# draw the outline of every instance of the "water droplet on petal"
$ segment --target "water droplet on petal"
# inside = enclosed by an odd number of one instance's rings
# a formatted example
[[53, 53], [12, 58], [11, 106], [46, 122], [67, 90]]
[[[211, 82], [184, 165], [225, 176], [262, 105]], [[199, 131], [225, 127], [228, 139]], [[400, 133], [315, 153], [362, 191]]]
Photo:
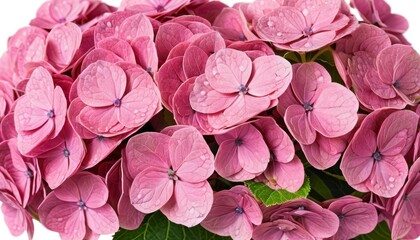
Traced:
[[239, 69], [242, 73], [245, 69], [245, 67], [244, 66], [240, 66]]
[[390, 188], [394, 188], [396, 186], [394, 184], [390, 184], [389, 186]]
[[304, 8], [306, 9], [303, 9], [302, 14], [305, 16], [307, 16], [309, 12], [308, 13], [308, 9]]
[[280, 37], [281, 35], [282, 37], [282, 32], [277, 32], [277, 34], [276, 35]]
[[270, 28], [271, 27], [275, 24], [271, 21], [268, 21], [267, 24]]
[[201, 91], [200, 94], [204, 96], [206, 93], [205, 91]]
[[107, 22], [106, 24], [108, 28], [111, 28], [112, 27], [112, 23], [111, 22]]
[[204, 81], [203, 85], [204, 84], [206, 86], [210, 85], [209, 84], [209, 82], [208, 81]]
[[393, 177], [389, 177], [389, 182], [394, 182], [395, 180], [395, 178]]

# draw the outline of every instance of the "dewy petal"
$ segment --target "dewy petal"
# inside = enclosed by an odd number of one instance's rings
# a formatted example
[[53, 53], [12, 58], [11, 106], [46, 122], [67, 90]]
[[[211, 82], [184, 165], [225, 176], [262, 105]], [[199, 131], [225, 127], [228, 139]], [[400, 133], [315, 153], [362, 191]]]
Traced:
[[181, 224], [185, 226], [190, 227], [194, 226], [198, 224], [207, 216], [210, 211], [213, 201], [213, 193], [212, 189], [210, 185], [207, 181], [196, 183], [189, 183], [181, 181], [175, 181], [174, 194], [170, 200], [161, 208], [162, 213], [167, 216], [169, 220], [177, 224]]
[[87, 105], [94, 107], [113, 106], [115, 99], [121, 99], [124, 93], [127, 84], [125, 72], [119, 67], [110, 62], [98, 61], [91, 64], [78, 76], [79, 80], [77, 90], [79, 98]]
[[331, 83], [331, 77], [330, 75], [323, 66], [315, 62], [309, 62], [311, 63], [299, 64], [294, 64], [293, 67], [294, 73], [293, 77], [293, 81], [291, 82], [291, 86], [296, 97], [301, 103], [313, 103], [313, 99], [317, 90], [322, 84], [327, 83]]
[[262, 39], [282, 44], [291, 42], [297, 40], [303, 36], [302, 32], [306, 27], [306, 21], [303, 14], [297, 9], [293, 7], [281, 6], [260, 18], [256, 21], [255, 26], [255, 31]]
[[118, 217], [115, 212], [111, 207], [109, 204], [105, 204], [105, 205], [99, 208], [92, 209], [88, 208], [85, 212], [86, 212], [86, 222], [89, 227], [94, 233], [106, 235], [107, 234], [112, 234], [119, 230], [119, 224]]
[[153, 73], [157, 72], [158, 68], [158, 59], [157, 52], [155, 44], [152, 39], [149, 38], [151, 37], [139, 37], [131, 41], [131, 46], [134, 52], [136, 58], [136, 62], [145, 70]]
[[250, 58], [243, 52], [237, 50], [231, 49], [226, 48], [218, 51], [214, 55], [210, 56], [207, 62], [205, 70], [205, 74], [208, 81], [211, 87], [217, 91], [221, 93], [238, 93], [242, 86], [246, 86], [248, 82], [251, 75], [252, 67], [252, 63]]
[[112, 134], [111, 131], [112, 128], [119, 123], [118, 120], [118, 108], [111, 106], [100, 108], [85, 106], [81, 111], [79, 115], [79, 120], [82, 125], [87, 129], [93, 133], [97, 135], [111, 136], [117, 134]]
[[412, 49], [412, 51], [404, 57], [395, 70], [394, 79], [397, 83], [393, 85], [399, 95], [409, 104], [412, 105], [418, 103], [420, 100], [420, 85], [418, 80], [420, 77], [420, 71], [419, 67], [420, 63], [420, 55]]
[[144, 213], [151, 213], [158, 210], [168, 202], [172, 196], [174, 191], [174, 181], [170, 179], [167, 171], [155, 167], [148, 167], [135, 177], [130, 190], [130, 194], [131, 204], [138, 210]]
[[168, 147], [169, 141], [169, 136], [159, 133], [149, 132], [139, 134], [131, 138], [126, 145], [124, 159], [125, 160], [127, 169], [126, 175], [133, 179], [141, 172], [151, 166], [157, 167], [163, 171], [167, 171], [171, 166], [169, 158], [169, 151]]
[[181, 180], [186, 182], [195, 183], [206, 180], [214, 171], [214, 157], [209, 147], [202, 136], [195, 127], [185, 127], [174, 132], [169, 141], [169, 154], [173, 169]]
[[119, 38], [130, 41], [133, 40], [138, 37], [142, 37], [145, 36], [153, 39], [154, 35], [154, 33], [152, 25], [149, 19], [144, 15], [140, 13], [126, 18], [122, 23], [119, 28], [118, 34]]
[[309, 122], [311, 126], [324, 136], [329, 137], [337, 137], [342, 136], [351, 131], [357, 123], [357, 113], [359, 106], [358, 101], [353, 93], [345, 87], [335, 83], [331, 83], [329, 84], [324, 84], [317, 89], [317, 93], [314, 98], [316, 99], [313, 105], [313, 111], [308, 114]]
[[352, 140], [348, 146], [342, 158], [342, 161], [340, 167], [343, 173], [343, 175], [350, 185], [358, 184], [364, 182], [371, 174], [373, 170], [374, 161], [372, 155], [376, 150], [377, 146], [376, 142], [377, 136], [372, 130], [360, 128], [360, 131], [356, 133]]
[[270, 153], [268, 148], [261, 133], [251, 124], [245, 124], [233, 130], [238, 132], [236, 141], [240, 141], [240, 145], [237, 146], [238, 150], [238, 157], [239, 163], [243, 169], [250, 173], [259, 173], [263, 172], [266, 168], [270, 158]]
[[51, 210], [46, 217], [46, 219], [41, 220], [45, 226], [49, 229], [63, 234], [67, 234], [75, 236], [83, 237], [85, 234], [85, 219], [84, 212], [79, 210], [79, 206], [75, 203], [62, 203], [58, 205], [51, 209]]
[[42, 109], [35, 106], [32, 101], [28, 95], [24, 95], [16, 101], [16, 105], [14, 115], [14, 122], [17, 132], [28, 131], [35, 130], [39, 128], [48, 121], [50, 120], [47, 115], [49, 110]]
[[253, 65], [253, 74], [252, 78], [249, 83], [248, 88], [249, 88], [248, 93], [254, 96], [263, 97], [275, 92], [277, 96], [273, 96], [276, 98], [282, 94], [286, 90], [290, 83], [292, 79], [292, 70], [291, 66], [289, 62], [283, 58], [278, 56], [263, 56], [254, 60]]
[[[118, 38], [106, 38], [97, 43], [96, 49], [102, 49], [107, 50], [123, 60], [123, 61], [135, 63], [136, 62], [134, 53], [132, 48], [128, 42]], [[101, 60], [102, 56], [97, 60]]]
[[417, 127], [419, 120], [419, 116], [415, 113], [411, 111], [407, 110], [402, 110], [391, 113], [383, 122], [379, 131], [378, 136], [378, 149], [380, 153], [384, 155], [391, 156], [399, 154], [404, 155], [409, 151], [415, 138]]
[[55, 67], [58, 72], [65, 70], [71, 62], [76, 52], [79, 48], [82, 40], [82, 32], [78, 26], [71, 22], [69, 22], [62, 25], [58, 25], [52, 29], [48, 35], [47, 39], [46, 48], [46, 53], [47, 57], [51, 64]]
[[26, 86], [25, 93], [31, 100], [32, 104], [37, 107], [48, 111], [53, 108], [54, 90], [54, 84], [51, 75], [48, 70], [42, 67], [38, 67], [33, 71], [29, 80]]
[[219, 175], [225, 178], [235, 174], [242, 170], [242, 168], [239, 163], [238, 156], [238, 148], [236, 147], [235, 140], [233, 139], [231, 140], [227, 140], [223, 142], [219, 145], [219, 148], [215, 158], [215, 169]]
[[83, 200], [88, 208], [95, 209], [104, 206], [108, 200], [108, 196], [109, 192], [107, 187], [103, 181], [99, 176], [88, 174], [79, 173], [79, 174], [73, 177], [75, 179], [79, 189], [81, 200]]
[[189, 46], [186, 50], [183, 59], [183, 69], [187, 78], [195, 77], [200, 75], [204, 73], [205, 71], [206, 64], [208, 57], [207, 53], [199, 47], [197, 46]]
[[287, 127], [291, 133], [294, 138], [299, 142], [303, 144], [310, 144], [314, 142], [316, 138], [316, 132], [314, 128], [310, 125], [309, 121], [308, 116], [303, 107], [299, 105], [290, 105], [286, 110], [284, 118]]
[[373, 169], [370, 177], [366, 180], [365, 184], [368, 189], [379, 196], [387, 198], [394, 197], [403, 186], [408, 173], [408, 167], [406, 161], [401, 154], [393, 156], [382, 156], [381, 160], [374, 163]]
[[190, 103], [192, 108], [197, 111], [203, 113], [214, 113], [222, 111], [231, 106], [234, 101], [238, 98], [238, 94], [227, 94], [221, 93], [211, 87], [209, 83], [204, 74], [196, 78], [193, 90], [190, 95]]

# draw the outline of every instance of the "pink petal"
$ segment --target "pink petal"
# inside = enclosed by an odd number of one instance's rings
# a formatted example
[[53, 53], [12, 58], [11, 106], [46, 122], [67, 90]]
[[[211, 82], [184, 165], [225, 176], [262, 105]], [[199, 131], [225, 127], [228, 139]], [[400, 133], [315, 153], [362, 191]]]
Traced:
[[58, 25], [52, 29], [47, 38], [46, 49], [46, 54], [49, 60], [56, 69], [60, 72], [69, 66], [75, 54], [79, 47], [82, 40], [82, 33], [80, 29], [76, 24], [70, 22], [62, 25]]
[[115, 212], [110, 206], [111, 205], [107, 204], [103, 206], [98, 208], [92, 209], [88, 208], [85, 212], [86, 212], [86, 222], [89, 227], [94, 233], [101, 234], [111, 234], [117, 232], [119, 228], [119, 223], [118, 218]]
[[130, 193], [131, 204], [138, 210], [144, 213], [151, 213], [158, 210], [164, 206], [168, 202], [172, 196], [174, 191], [174, 181], [170, 179], [167, 170], [154, 167], [148, 167], [135, 177], [130, 189]]
[[49, 229], [60, 233], [61, 234], [67, 234], [71, 235], [75, 238], [81, 239], [85, 234], [86, 229], [85, 224], [85, 219], [84, 212], [79, 210], [79, 206], [75, 203], [62, 203], [52, 208], [46, 217], [46, 219], [41, 220], [45, 226]]
[[306, 22], [304, 16], [298, 9], [292, 7], [282, 6], [267, 14], [258, 19], [255, 24], [255, 30], [262, 39], [271, 41], [277, 43], [286, 43], [291, 42], [297, 40], [303, 36], [302, 33], [306, 26]]
[[114, 64], [102, 61], [97, 61], [85, 69], [79, 76], [79, 80], [77, 90], [79, 98], [88, 106], [96, 107], [113, 106], [115, 100], [119, 99], [123, 96], [126, 86], [126, 77], [124, 71], [119, 67], [114, 65]]
[[110, 15], [109, 16], [102, 19], [96, 24], [94, 32], [94, 37], [95, 43], [97, 43], [102, 40], [108, 37], [113, 37], [117, 35], [117, 33], [116, 29], [121, 25], [124, 20], [131, 16], [135, 14], [135, 12], [129, 11], [126, 11], [122, 12], [115, 12]]
[[276, 56], [264, 56], [258, 58], [254, 60], [253, 65], [254, 70], [252, 78], [248, 86], [249, 90], [249, 94], [262, 97], [267, 95], [276, 91], [276, 95], [272, 98], [276, 98], [282, 94], [286, 90], [292, 79], [292, 70], [291, 66], [289, 62], [283, 58]]
[[206, 76], [211, 87], [217, 91], [221, 93], [236, 93], [240, 91], [241, 85], [246, 85], [250, 77], [252, 69], [252, 63], [249, 57], [244, 53], [237, 50], [231, 49], [223, 49], [213, 54], [215, 55], [210, 56], [207, 62], [205, 70]]
[[156, 35], [156, 39], [155, 41], [158, 54], [160, 61], [164, 62], [166, 59], [171, 49], [179, 43], [184, 42], [194, 35], [193, 34], [190, 29], [181, 25], [177, 23], [168, 23], [162, 25], [159, 29]]
[[309, 145], [301, 145], [303, 151], [309, 163], [314, 167], [318, 169], [323, 170], [331, 167], [335, 165], [340, 158], [346, 147], [347, 143], [343, 138], [327, 138], [321, 135], [317, 135], [317, 139], [313, 143]]
[[313, 105], [313, 110], [308, 116], [311, 126], [324, 136], [329, 137], [336, 137], [341, 136], [351, 131], [358, 121], [357, 112], [359, 107], [358, 102], [354, 94], [346, 88], [336, 83], [329, 84], [325, 84], [318, 88], [315, 102]]
[[373, 170], [374, 165], [374, 161], [372, 155], [376, 150], [377, 146], [376, 141], [376, 134], [372, 130], [360, 128], [360, 131], [365, 130], [362, 132], [357, 132], [353, 139], [350, 143], [342, 158], [342, 161], [340, 167], [343, 173], [343, 175], [350, 185], [358, 184], [363, 182], [368, 179], [371, 174]]
[[[83, 72], [87, 67], [96, 62], [100, 60], [111, 63], [117, 63], [122, 61], [124, 60], [117, 55], [117, 54], [112, 51], [104, 49], [98, 48], [95, 49], [87, 53], [81, 65], [80, 70], [81, 71]], [[80, 81], [76, 78], [76, 82]]]
[[54, 90], [54, 97], [53, 106], [54, 120], [55, 130], [51, 137], [53, 138], [57, 136], [63, 128], [65, 124], [66, 120], [67, 108], [67, 100], [61, 87], [57, 86]]
[[143, 67], [146, 71], [156, 73], [158, 69], [158, 59], [157, 52], [155, 44], [151, 38], [147, 37], [141, 37], [134, 39], [131, 43], [136, 59], [136, 62]]
[[169, 154], [173, 169], [176, 173], [176, 175], [186, 182], [193, 183], [204, 181], [214, 172], [214, 157], [210, 149], [201, 134], [194, 127], [185, 127], [185, 128], [175, 131], [169, 141]]
[[118, 124], [118, 109], [113, 106], [106, 107], [100, 108], [95, 108], [87, 106], [81, 110], [79, 117], [79, 121], [82, 125], [84, 127], [93, 133], [97, 135], [109, 136], [113, 136], [121, 133], [116, 134], [111, 132], [112, 127]]
[[239, 172], [242, 168], [239, 164], [238, 153], [238, 149], [235, 144], [235, 140], [228, 140], [223, 142], [219, 145], [219, 149], [215, 158], [215, 169], [219, 175], [225, 178], [226, 178]]
[[293, 137], [299, 142], [303, 144], [310, 144], [314, 142], [316, 138], [316, 133], [314, 128], [310, 125], [309, 120], [307, 114], [305, 110], [302, 106], [296, 105], [292, 105], [287, 108], [284, 116], [285, 122], [287, 126]]
[[390, 114], [383, 122], [379, 131], [378, 136], [378, 149], [380, 153], [384, 155], [391, 156], [399, 154], [405, 155], [409, 150], [411, 146], [414, 141], [419, 118], [417, 114], [411, 111], [406, 110], [402, 110]]
[[131, 138], [126, 145], [124, 158], [128, 171], [125, 173], [133, 179], [141, 172], [150, 166], [168, 170], [171, 165], [169, 158], [169, 151], [168, 147], [169, 141], [169, 136], [159, 133], [155, 133], [151, 132], [137, 135]]
[[382, 156], [382, 160], [376, 161], [373, 167], [372, 173], [365, 183], [367, 188], [371, 191], [379, 196], [389, 198], [395, 196], [402, 187], [407, 176], [408, 172], [408, 167], [406, 162], [403, 156], [399, 154], [394, 156]]
[[323, 66], [314, 62], [309, 63], [301, 64], [293, 64], [294, 73], [294, 77], [291, 86], [296, 97], [301, 103], [312, 103], [317, 90], [322, 84], [331, 82], [331, 77]]
[[186, 50], [183, 60], [183, 68], [187, 79], [188, 78], [198, 76], [204, 73], [205, 68], [208, 56], [202, 49], [196, 46], [189, 46]]
[[267, 168], [264, 173], [264, 175], [268, 180], [269, 182], [273, 184], [276, 190], [280, 189], [284, 189], [291, 192], [295, 192], [300, 189], [304, 182], [304, 176], [305, 176], [303, 164], [298, 157], [294, 157], [292, 161], [286, 163], [280, 162], [270, 162]]
[[197, 111], [203, 113], [214, 113], [222, 111], [230, 106], [234, 103], [237, 98], [237, 94], [225, 94], [218, 91], [212, 88], [208, 80], [204, 74], [196, 78], [195, 84], [190, 96], [190, 103], [192, 108]]
[[120, 27], [118, 32], [119, 38], [130, 41], [133, 40], [138, 37], [144, 37], [142, 36], [153, 38], [154, 36], [153, 28], [151, 23], [147, 17], [145, 15], [141, 14], [137, 14], [126, 18], [122, 23]]
[[82, 125], [81, 125], [79, 121], [79, 117], [78, 117], [81, 111], [86, 106], [79, 98], [75, 98], [70, 104], [68, 110], [68, 116], [69, 122], [76, 133], [84, 139], [91, 139], [95, 137], [97, 136], [87, 129]]
[[104, 49], [116, 54], [116, 55], [124, 61], [129, 62], [135, 63], [136, 62], [134, 53], [132, 48], [128, 42], [118, 38], [111, 38], [111, 37], [102, 40], [95, 45], [97, 45], [96, 47], [100, 49]]
[[50, 120], [47, 114], [49, 110], [42, 109], [35, 106], [32, 101], [28, 95], [25, 95], [18, 99], [16, 103], [14, 118], [14, 122], [16, 127], [16, 131], [20, 132], [24, 131], [28, 131], [35, 130], [39, 128], [43, 125]]
[[18, 134], [17, 141], [18, 141], [17, 145], [18, 145], [19, 152], [24, 155], [30, 155], [30, 152], [34, 150], [38, 147], [39, 147], [42, 142], [48, 139], [48, 137], [54, 130], [54, 125], [53, 121], [47, 121], [45, 124], [36, 130], [30, 131], [24, 133]]
[[213, 201], [213, 192], [210, 185], [207, 181], [196, 183], [189, 183], [181, 181], [175, 181], [174, 195], [161, 209], [162, 213], [171, 221], [177, 224], [181, 224], [185, 226], [190, 227], [194, 226], [198, 224], [207, 216], [210, 211]]
[[34, 70], [28, 83], [26, 86], [25, 93], [31, 100], [32, 104], [37, 107], [46, 110], [51, 110], [53, 106], [54, 85], [53, 80], [50, 73], [44, 68], [39, 67]]

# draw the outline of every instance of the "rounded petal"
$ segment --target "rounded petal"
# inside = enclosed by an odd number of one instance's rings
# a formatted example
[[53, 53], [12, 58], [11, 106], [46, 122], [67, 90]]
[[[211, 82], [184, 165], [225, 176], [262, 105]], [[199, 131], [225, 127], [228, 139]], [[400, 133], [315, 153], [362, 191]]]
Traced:
[[111, 234], [117, 232], [119, 228], [119, 224], [118, 217], [114, 210], [113, 210], [109, 204], [106, 204], [102, 206], [103, 207], [93, 209], [87, 208], [89, 209], [85, 210], [86, 216], [86, 222], [89, 227], [94, 233], [106, 235], [107, 234]]

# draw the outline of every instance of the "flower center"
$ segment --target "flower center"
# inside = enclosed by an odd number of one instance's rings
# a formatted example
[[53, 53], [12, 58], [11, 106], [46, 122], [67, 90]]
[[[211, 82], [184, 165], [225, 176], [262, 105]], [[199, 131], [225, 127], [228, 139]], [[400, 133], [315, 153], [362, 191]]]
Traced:
[[302, 33], [304, 36], [309, 36], [313, 34], [313, 29], [310, 27], [306, 28], [305, 28]]
[[178, 178], [175, 174], [175, 171], [173, 169], [169, 169], [167, 172], [170, 179], [175, 180], [175, 181], [179, 179]]
[[241, 146], [243, 144], [243, 140], [241, 139], [236, 139], [235, 142], [236, 147], [237, 146]]
[[341, 215], [338, 215], [339, 220], [342, 220], [340, 221], [344, 220], [345, 216], [343, 214], [339, 214]]
[[33, 177], [33, 172], [32, 171], [28, 169], [29, 170], [27, 170], [24, 172], [25, 176], [29, 178]]
[[101, 135], [97, 135], [97, 139], [100, 141], [104, 140], [105, 137]]
[[65, 23], [66, 22], [66, 18], [60, 18], [58, 21], [58, 23]]
[[244, 35], [244, 34], [241, 33], [239, 36], [240, 41], [245, 41], [246, 39]]
[[54, 115], [54, 110], [50, 110], [47, 112], [47, 116], [50, 118], [54, 118], [55, 114]]
[[121, 103], [121, 100], [118, 98], [114, 100], [114, 106], [116, 107], [120, 107]]
[[409, 199], [408, 193], [407, 195], [406, 193], [403, 197], [403, 200], [406, 201]]
[[244, 212], [244, 211], [242, 207], [236, 207], [234, 211], [236, 212], [234, 213], [241, 214]]
[[157, 13], [158, 12], [162, 12], [166, 10], [165, 9], [162, 5], [158, 5], [156, 8]]
[[304, 206], [300, 206], [296, 209], [299, 210], [305, 210], [305, 207]]
[[398, 80], [396, 80], [393, 84], [394, 87], [398, 89], [400, 86], [400, 84]]
[[313, 108], [311, 104], [306, 102], [305, 102], [303, 106], [306, 112], [309, 112], [313, 110]]
[[64, 149], [63, 153], [66, 158], [69, 157], [70, 153], [68, 149], [66, 149], [68, 148]]
[[80, 209], [86, 209], [87, 208], [86, 203], [82, 200], [78, 200], [80, 201], [76, 204], [78, 205]]
[[239, 88], [240, 93], [245, 94], [248, 92], [248, 89], [245, 85], [241, 84]]
[[378, 161], [382, 160], [382, 156], [380, 152], [377, 151], [373, 153], [372, 158], [377, 161]]

